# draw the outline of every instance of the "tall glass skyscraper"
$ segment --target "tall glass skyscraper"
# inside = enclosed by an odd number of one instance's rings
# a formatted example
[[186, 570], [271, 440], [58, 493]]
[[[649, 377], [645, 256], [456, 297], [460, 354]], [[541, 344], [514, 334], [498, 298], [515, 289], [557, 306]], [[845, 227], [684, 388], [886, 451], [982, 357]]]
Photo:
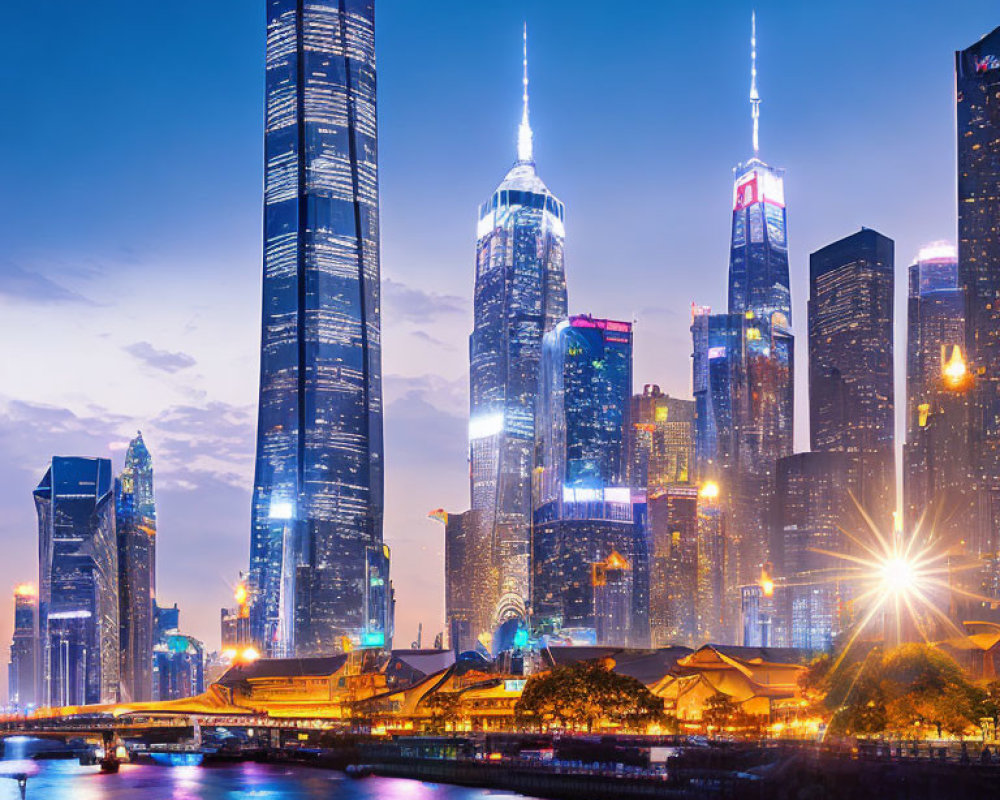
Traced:
[[860, 464], [857, 500], [883, 531], [892, 530], [892, 513], [896, 510], [893, 336], [894, 241], [872, 229], [865, 228], [816, 251], [810, 255], [810, 296], [808, 301], [810, 426], [812, 450], [850, 453]]
[[996, 99], [1000, 89], [1000, 27], [964, 50], [956, 52], [958, 235], [959, 282], [965, 294], [966, 308], [966, 339], [971, 372], [975, 377], [971, 418], [971, 444], [982, 527], [979, 548], [996, 561], [1000, 545], [1000, 301], [1000, 126], [1000, 104]]
[[539, 400], [537, 412], [538, 428], [537, 434], [540, 474], [536, 504], [551, 502], [574, 490], [596, 490], [627, 485], [626, 432], [629, 426], [632, 377], [632, 342], [631, 323], [577, 315], [561, 322], [544, 337]]
[[783, 172], [763, 162], [759, 156], [759, 98], [756, 82], [756, 42], [754, 21], [750, 99], [753, 125], [753, 157], [735, 169], [729, 272], [728, 314], [707, 315], [703, 312], [693, 317], [694, 361], [694, 386], [698, 410], [696, 436], [701, 477], [721, 480], [728, 519], [727, 531], [735, 553], [735, 574], [739, 583], [755, 583], [769, 557], [773, 523], [771, 512], [777, 459], [792, 452], [793, 418], [793, 346]]
[[152, 661], [154, 637], [156, 516], [154, 495], [152, 458], [139, 432], [129, 445], [125, 458], [124, 468], [116, 484], [116, 531], [118, 554], [121, 667], [123, 698], [130, 701], [153, 700]]
[[115, 517], [112, 466], [107, 458], [55, 457], [33, 494], [38, 520], [39, 544], [39, 630], [41, 665], [41, 704], [57, 706], [116, 702], [119, 698], [120, 666], [117, 544], [115, 534]]
[[990, 538], [982, 526], [978, 496], [977, 461], [973, 458], [971, 425], [975, 382], [967, 364], [965, 298], [959, 283], [958, 263], [954, 246], [941, 242], [921, 249], [916, 262], [910, 266], [907, 321], [907, 396], [906, 445], [904, 449], [904, 512], [908, 531], [932, 519], [936, 535], [957, 554], [962, 552], [974, 557], [983, 554]]
[[373, 632], [371, 607], [391, 605], [369, 599], [370, 585], [385, 589], [388, 575], [369, 575], [373, 564], [383, 570], [383, 444], [380, 342], [379, 247], [374, 0], [267, 0], [263, 304], [260, 391], [250, 564], [253, 636], [271, 656], [327, 652], [339, 646], [343, 638], [385, 637], [390, 624], [381, 610]]
[[564, 239], [564, 206], [548, 189], [536, 173], [528, 113], [527, 62], [525, 47], [522, 117], [518, 134], [517, 160], [479, 212], [474, 307], [474, 329], [470, 338], [470, 412], [471, 506], [481, 512], [493, 543], [498, 579], [494, 592], [498, 604], [502, 596], [528, 598], [532, 471], [534, 467], [535, 418], [543, 335], [567, 315], [566, 284], [563, 263]]
[[14, 593], [14, 624], [8, 671], [8, 690], [9, 704], [14, 710], [22, 713], [38, 704], [38, 597], [35, 589], [30, 583], [17, 586]]

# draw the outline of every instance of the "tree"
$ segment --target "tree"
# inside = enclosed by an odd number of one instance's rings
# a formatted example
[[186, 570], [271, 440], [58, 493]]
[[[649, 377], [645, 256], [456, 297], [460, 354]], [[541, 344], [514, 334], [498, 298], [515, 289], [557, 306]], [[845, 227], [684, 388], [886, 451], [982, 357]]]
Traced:
[[961, 734], [977, 723], [979, 694], [960, 666], [949, 655], [930, 645], [922, 644], [906, 644], [888, 652], [883, 659], [883, 689], [886, 697], [887, 729], [895, 733], [912, 732], [915, 726], [930, 724], [936, 727], [939, 739], [943, 733]]
[[981, 694], [951, 657], [931, 645], [913, 642], [888, 650], [874, 646], [863, 659], [848, 663], [831, 662], [828, 658], [815, 661], [802, 680], [804, 689], [819, 701], [831, 715], [830, 732], [847, 734], [872, 734], [890, 732], [899, 735], [912, 735], [915, 727], [933, 724], [939, 737], [945, 732], [961, 734], [979, 718]]
[[516, 716], [521, 724], [543, 727], [553, 724], [563, 727], [593, 729], [595, 723], [606, 721], [613, 725], [635, 728], [645, 727], [651, 723], [664, 721], [663, 701], [634, 678], [616, 673], [600, 662], [582, 662], [565, 666], [559, 666], [546, 673], [539, 673], [530, 677], [515, 707]]
[[719, 692], [706, 700], [701, 722], [718, 730], [731, 729], [737, 731], [746, 731], [750, 729], [759, 727], [759, 721], [748, 714], [728, 695]]
[[461, 694], [455, 691], [449, 692], [435, 692], [421, 702], [431, 713], [431, 718], [428, 724], [428, 728], [435, 732], [443, 732], [449, 723], [453, 726], [461, 720], [463, 711], [463, 704]]

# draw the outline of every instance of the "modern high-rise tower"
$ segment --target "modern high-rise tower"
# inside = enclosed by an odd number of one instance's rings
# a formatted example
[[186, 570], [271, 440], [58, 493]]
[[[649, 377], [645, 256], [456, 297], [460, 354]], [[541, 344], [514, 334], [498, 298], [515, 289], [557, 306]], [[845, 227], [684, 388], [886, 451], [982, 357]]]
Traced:
[[39, 672], [38, 667], [38, 599], [37, 592], [32, 584], [23, 584], [16, 587], [14, 594], [14, 624], [8, 671], [8, 689], [9, 705], [15, 710], [23, 713], [38, 705], [39, 694], [38, 689]]
[[38, 520], [39, 544], [39, 586], [40, 704], [59, 706], [117, 702], [120, 695], [120, 664], [117, 548], [112, 468], [110, 459], [56, 456], [33, 494]]
[[315, 654], [338, 648], [344, 636], [356, 641], [384, 639], [389, 629], [388, 604], [370, 597], [370, 586], [387, 587], [382, 540], [383, 502], [383, 438], [380, 341], [379, 212], [378, 198], [374, 0], [267, 0], [263, 310], [256, 466], [252, 518], [250, 578], [253, 636], [270, 655]]
[[564, 207], [539, 178], [535, 167], [528, 111], [527, 52], [525, 38], [522, 117], [518, 133], [517, 160], [492, 195], [480, 208], [477, 235], [474, 326], [470, 339], [470, 412], [471, 506], [479, 512], [493, 542], [498, 584], [493, 590], [496, 601], [517, 596], [527, 602], [528, 584], [532, 472], [535, 465], [535, 419], [543, 335], [567, 315], [566, 284], [563, 263], [564, 235]]
[[965, 50], [956, 52], [958, 260], [959, 282], [965, 294], [966, 310], [966, 340], [972, 378], [971, 448], [982, 533], [979, 547], [983, 555], [995, 555], [1000, 549], [1000, 381], [1000, 207], [1000, 105], [996, 100], [1000, 87], [1000, 27]]
[[793, 416], [793, 346], [783, 173], [759, 158], [759, 97], [756, 80], [756, 33], [754, 17], [751, 44], [751, 103], [753, 127], [753, 156], [735, 169], [729, 273], [728, 314], [696, 314], [693, 319], [695, 396], [699, 405], [696, 423], [700, 477], [720, 480], [729, 522], [727, 526], [736, 565], [735, 576], [740, 583], [754, 582], [769, 559], [776, 460], [792, 452]]
[[125, 458], [124, 468], [116, 484], [116, 533], [118, 553], [121, 673], [124, 700], [143, 701], [153, 699], [152, 660], [154, 640], [155, 570], [156, 522], [152, 459], [140, 433], [130, 442]]
[[849, 453], [860, 462], [857, 500], [882, 531], [891, 530], [893, 513], [896, 509], [893, 338], [894, 241], [872, 229], [865, 228], [810, 254], [810, 297], [808, 301], [810, 420], [812, 450]]

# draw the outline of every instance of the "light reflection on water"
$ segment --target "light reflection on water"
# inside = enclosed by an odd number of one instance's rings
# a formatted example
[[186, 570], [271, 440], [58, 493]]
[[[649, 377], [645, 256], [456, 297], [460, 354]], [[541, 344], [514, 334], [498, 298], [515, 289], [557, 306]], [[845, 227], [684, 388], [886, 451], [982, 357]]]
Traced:
[[[26, 800], [506, 800], [526, 800], [520, 795], [399, 779], [373, 777], [353, 781], [339, 772], [303, 767], [249, 763], [221, 766], [195, 767], [170, 767], [124, 764], [117, 775], [102, 775], [97, 767], [84, 767], [72, 760], [39, 761], [40, 772], [28, 781]], [[20, 798], [14, 780], [4, 779], [0, 783], [0, 800]]]

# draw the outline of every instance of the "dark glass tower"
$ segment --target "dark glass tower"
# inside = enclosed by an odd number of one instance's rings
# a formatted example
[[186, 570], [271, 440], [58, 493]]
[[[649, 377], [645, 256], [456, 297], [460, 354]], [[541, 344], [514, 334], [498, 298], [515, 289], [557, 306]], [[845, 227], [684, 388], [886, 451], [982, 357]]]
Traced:
[[16, 587], [14, 594], [14, 624], [8, 672], [8, 691], [9, 703], [15, 712], [23, 713], [38, 705], [38, 628], [37, 624], [38, 612], [38, 599], [36, 589], [28, 583]]
[[371, 631], [368, 568], [382, 554], [383, 452], [379, 298], [379, 214], [378, 203], [374, 0], [267, 0], [263, 309], [259, 409], [251, 542], [252, 629], [255, 638], [270, 655], [322, 653], [339, 647], [344, 636], [360, 642], [366, 633], [385, 634], [390, 625], [380, 611], [379, 631]]
[[499, 618], [501, 605], [510, 609], [513, 596], [527, 602], [536, 405], [543, 335], [567, 315], [566, 284], [563, 265], [564, 207], [536, 174], [528, 116], [527, 61], [525, 56], [523, 107], [515, 164], [479, 211], [474, 298], [474, 329], [470, 338], [470, 416], [471, 506], [480, 513], [492, 539], [498, 583], [492, 591]]
[[[701, 309], [693, 318], [695, 398], [698, 405], [696, 432], [700, 478], [720, 481], [731, 552], [729, 573], [739, 585], [757, 582], [770, 556], [773, 522], [772, 511], [776, 460], [791, 453], [793, 428], [793, 346], [783, 172], [759, 159], [759, 97], [756, 84], [756, 44], [754, 19], [750, 97], [753, 123], [753, 156], [735, 169], [728, 288], [728, 313], [712, 315]], [[726, 617], [735, 617], [735, 585], [728, 585]]]
[[154, 638], [156, 514], [153, 487], [152, 458], [139, 432], [130, 444], [126, 454], [124, 468], [116, 484], [116, 532], [118, 553], [121, 668], [123, 699], [130, 701], [153, 700], [152, 659]]
[[861, 460], [858, 501], [883, 531], [892, 529], [892, 514], [896, 508], [895, 499], [893, 325], [894, 241], [870, 229], [865, 228], [819, 250], [810, 256], [809, 343], [810, 426], [812, 450], [850, 453]]
[[[944, 242], [922, 248], [916, 262], [910, 266], [907, 327], [907, 419], [904, 455], [904, 511], [908, 531], [924, 523], [933, 525], [936, 536], [948, 546], [953, 555], [980, 556], [990, 537], [983, 528], [978, 503], [976, 463], [972, 457], [974, 379], [968, 370], [965, 335], [965, 297], [959, 283], [955, 248]], [[966, 583], [971, 571], [955, 576]]]
[[103, 458], [55, 457], [34, 493], [39, 533], [39, 628], [41, 667], [41, 704], [59, 706], [116, 702], [119, 698], [120, 668], [117, 544], [115, 534], [115, 512], [111, 461]]
[[978, 545], [983, 555], [996, 554], [1000, 547], [1000, 409], [1000, 102], [1000, 27], [966, 49], [956, 53], [958, 236], [959, 281], [966, 295], [966, 339], [971, 370], [975, 380], [971, 413], [971, 444], [975, 475], [975, 488], [982, 517], [981, 540]]

